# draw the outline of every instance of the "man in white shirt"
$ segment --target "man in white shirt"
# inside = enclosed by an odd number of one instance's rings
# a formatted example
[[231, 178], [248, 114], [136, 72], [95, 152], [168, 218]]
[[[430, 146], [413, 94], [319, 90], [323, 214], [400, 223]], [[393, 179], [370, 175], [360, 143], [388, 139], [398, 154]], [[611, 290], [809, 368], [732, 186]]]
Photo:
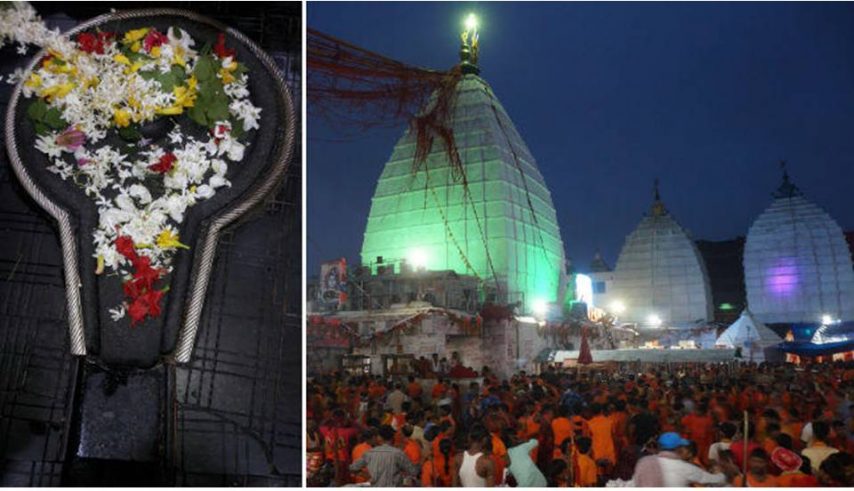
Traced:
[[[659, 485], [665, 487], [687, 487], [693, 484], [714, 485], [721, 486], [727, 482], [727, 476], [722, 473], [709, 473], [699, 467], [684, 460], [690, 442], [674, 432], [661, 434], [658, 440], [660, 452], [656, 455], [642, 459], [645, 464], [636, 468], [635, 475], [632, 480], [635, 486], [644, 487], [652, 485]], [[640, 467], [644, 467], [642, 473], [640, 471]]]

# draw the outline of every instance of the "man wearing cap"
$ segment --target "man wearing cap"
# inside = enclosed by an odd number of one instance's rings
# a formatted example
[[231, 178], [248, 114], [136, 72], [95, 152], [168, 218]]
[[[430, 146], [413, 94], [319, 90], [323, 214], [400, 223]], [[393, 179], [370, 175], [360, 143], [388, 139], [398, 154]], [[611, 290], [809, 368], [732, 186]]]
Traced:
[[684, 460], [687, 454], [688, 441], [675, 432], [669, 432], [661, 435], [658, 439], [659, 454], [643, 458], [637, 464], [633, 478], [633, 485], [639, 487], [687, 487], [693, 484], [701, 484], [722, 485], [727, 482], [727, 476], [722, 473], [710, 473]]

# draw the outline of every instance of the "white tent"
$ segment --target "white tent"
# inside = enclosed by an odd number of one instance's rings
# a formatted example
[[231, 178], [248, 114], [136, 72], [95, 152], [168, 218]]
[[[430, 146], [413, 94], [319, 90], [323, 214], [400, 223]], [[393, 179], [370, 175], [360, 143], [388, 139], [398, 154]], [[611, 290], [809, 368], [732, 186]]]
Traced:
[[716, 340], [716, 346], [721, 346], [729, 348], [742, 348], [742, 358], [759, 363], [767, 360], [770, 351], [775, 351], [776, 345], [784, 341], [777, 334], [753, 316], [749, 310], [745, 309], [739, 318], [724, 331]]

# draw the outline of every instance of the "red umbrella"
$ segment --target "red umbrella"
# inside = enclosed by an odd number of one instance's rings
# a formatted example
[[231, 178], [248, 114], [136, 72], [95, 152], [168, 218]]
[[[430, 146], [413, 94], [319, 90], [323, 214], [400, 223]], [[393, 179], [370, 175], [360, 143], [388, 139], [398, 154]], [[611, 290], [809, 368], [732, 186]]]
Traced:
[[582, 327], [582, 332], [581, 345], [579, 355], [577, 361], [580, 364], [586, 365], [593, 362], [592, 356], [588, 340], [587, 331], [588, 333], [587, 327]]

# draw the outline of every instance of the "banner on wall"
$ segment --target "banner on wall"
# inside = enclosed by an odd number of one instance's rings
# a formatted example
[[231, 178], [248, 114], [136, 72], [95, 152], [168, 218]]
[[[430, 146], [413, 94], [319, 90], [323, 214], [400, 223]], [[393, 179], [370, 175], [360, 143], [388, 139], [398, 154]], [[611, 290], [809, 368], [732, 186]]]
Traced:
[[337, 310], [343, 307], [347, 299], [347, 267], [345, 258], [341, 258], [336, 260], [324, 262], [321, 266], [321, 270], [320, 301], [325, 309], [330, 310]]

